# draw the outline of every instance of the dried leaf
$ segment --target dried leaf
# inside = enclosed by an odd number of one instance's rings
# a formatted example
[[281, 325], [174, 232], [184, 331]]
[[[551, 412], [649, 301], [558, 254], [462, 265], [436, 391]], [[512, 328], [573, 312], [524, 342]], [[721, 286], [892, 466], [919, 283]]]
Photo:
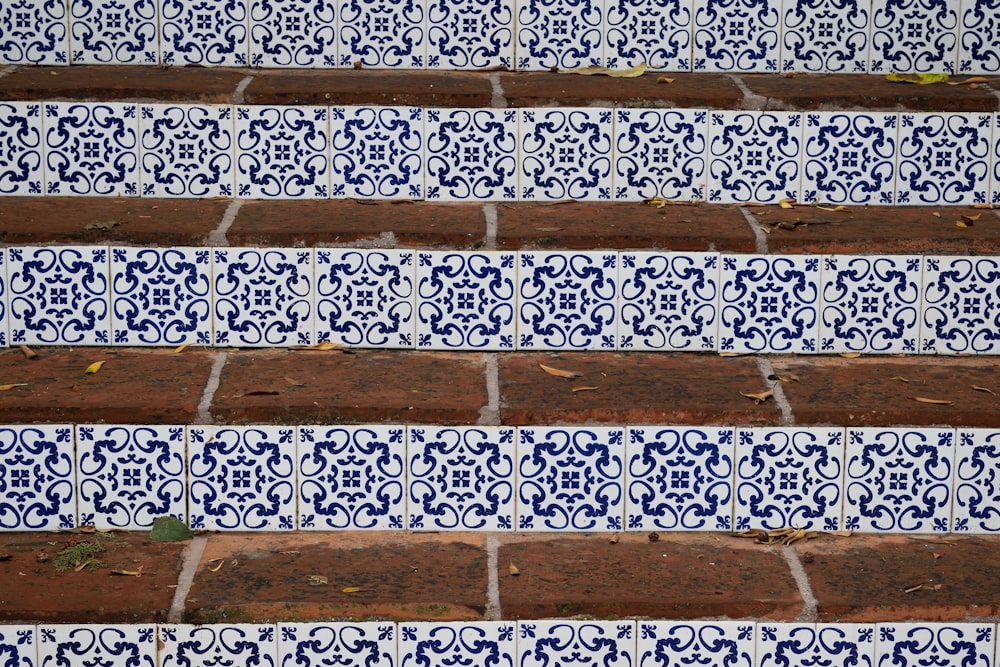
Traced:
[[207, 569], [211, 572], [217, 572], [221, 569], [224, 564], [225, 560], [224, 558], [216, 558], [208, 561], [208, 567]]
[[925, 397], [916, 396], [911, 398], [918, 402], [927, 404], [940, 405], [952, 405], [954, 401], [948, 400], [927, 398]]
[[331, 341], [324, 341], [311, 346], [293, 346], [289, 349], [303, 351], [327, 351], [336, 350], [347, 351], [340, 343]]
[[890, 379], [901, 381], [900, 382], [906, 383], [910, 383], [910, 380], [902, 376], [896, 376]]
[[280, 392], [276, 390], [254, 390], [241, 395], [237, 398], [259, 396], [273, 396], [280, 395]]
[[979, 386], [975, 385], [970, 385], [970, 388], [975, 391], [984, 392], [996, 396], [996, 393], [992, 390], [986, 387]]
[[931, 214], [935, 217], [941, 218], [941, 214], [940, 213], [935, 211]]
[[774, 396], [773, 390], [768, 390], [766, 391], [754, 393], [750, 392], [739, 392], [743, 396], [749, 398], [755, 401], [755, 404], [759, 404]]
[[609, 543], [612, 544], [618, 544], [620, 539], [620, 537], [618, 533], [614, 533], [609, 539]]
[[989, 81], [986, 77], [980, 76], [974, 76], [962, 81], [947, 81], [946, 83], [953, 86], [964, 85], [978, 84], [983, 83], [988, 83]]
[[541, 364], [538, 366], [545, 372], [551, 375], [568, 379], [574, 379], [582, 376], [580, 373], [558, 369]]
[[298, 381], [290, 377], [287, 376], [283, 378], [286, 383], [291, 386], [296, 387], [305, 387], [306, 384]]
[[990, 209], [994, 208], [994, 205], [986, 203], [981, 203], [977, 204], [973, 204], [970, 208], [977, 209]]
[[944, 82], [948, 82], [949, 76], [943, 73], [894, 73], [887, 74], [885, 79], [890, 82], [912, 83], [916, 84], [925, 85]]
[[179, 354], [186, 350], [192, 343], [185, 343], [175, 348], [175, 349], [173, 353], [175, 354]]
[[601, 75], [618, 78], [632, 78], [640, 76], [648, 69], [647, 63], [642, 63], [629, 69], [616, 69], [597, 66], [591, 66], [578, 68], [569, 70], [565, 70], [566, 73], [583, 75], [587, 76], [596, 75]]
[[932, 553], [934, 560], [937, 560], [941, 558], [941, 554], [937, 553]]
[[351, 594], [364, 591], [365, 589], [362, 587], [353, 586], [351, 587], [346, 587], [342, 589], [342, 592], [346, 594]]
[[660, 536], [658, 532], [650, 532], [647, 536], [648, 541], [651, 543], [655, 543], [660, 540]]
[[84, 230], [102, 230], [106, 231], [112, 229], [120, 224], [119, 222], [112, 220], [107, 221], [100, 221], [88, 224], [84, 226]]
[[310, 575], [308, 579], [309, 585], [314, 586], [324, 585], [328, 584], [328, 578], [320, 575]]
[[95, 558], [91, 557], [79, 563], [73, 568], [74, 572], [79, 572], [91, 565], [99, 561]]
[[836, 531], [829, 531], [827, 534], [839, 537], [850, 537], [853, 535], [853, 531], [849, 530], [840, 530]]
[[103, 366], [105, 361], [101, 360], [93, 363], [89, 365], [85, 371], [85, 374], [95, 374], [99, 372]]
[[564, 229], [563, 227], [537, 227], [536, 230], [546, 232], [555, 232], [560, 231]]
[[779, 201], [779, 206], [784, 209], [792, 209], [795, 207], [796, 201], [794, 198], [784, 198]]
[[509, 572], [511, 576], [519, 576], [520, 572], [518, 568], [512, 563], [510, 564], [509, 565]]
[[585, 391], [589, 391], [596, 390], [600, 389], [600, 386], [580, 386], [572, 388], [573, 393]]
[[728, 352], [720, 352], [719, 355], [721, 357], [739, 357], [746, 356], [744, 353]]
[[669, 84], [674, 82], [675, 80], [676, 79], [664, 76], [661, 76], [656, 79], [656, 84], [663, 83]]
[[788, 375], [776, 375], [775, 378], [777, 380], [784, 383], [793, 382], [800, 382], [800, 377], [794, 374], [790, 374]]
[[0, 385], [0, 391], [8, 391], [15, 388], [29, 386], [29, 383], [14, 383], [10, 384], [6, 384]]
[[843, 205], [839, 205], [834, 207], [816, 206], [817, 209], [832, 212], [849, 212], [848, 207]]
[[960, 220], [955, 223], [956, 227], [961, 228], [966, 228], [971, 226]]
[[857, 358], [861, 357], [861, 353], [859, 352], [849, 352], [847, 353], [842, 353], [838, 356], [840, 356], [844, 358]]
[[26, 345], [20, 345], [19, 348], [24, 355], [28, 359], [34, 359], [38, 358], [38, 354], [32, 350]]
[[0, 562], [12, 560], [12, 555], [8, 553], [0, 553]]
[[131, 570], [119, 569], [111, 570], [110, 574], [114, 575], [125, 576], [141, 577], [142, 573], [142, 565], [136, 570]]

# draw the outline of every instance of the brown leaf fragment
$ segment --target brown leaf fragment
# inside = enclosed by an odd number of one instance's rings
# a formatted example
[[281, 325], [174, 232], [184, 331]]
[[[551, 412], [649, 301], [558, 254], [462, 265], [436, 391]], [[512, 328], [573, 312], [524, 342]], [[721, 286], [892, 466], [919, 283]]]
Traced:
[[314, 586], [324, 585], [328, 584], [328, 578], [320, 575], [310, 575], [308, 578], [309, 585]]
[[980, 76], [974, 76], [966, 79], [962, 81], [945, 81], [949, 85], [955, 86], [962, 85], [967, 85], [984, 83], [988, 83], [989, 81], [986, 77]]
[[650, 532], [647, 537], [649, 542], [651, 543], [655, 543], [659, 541], [660, 537], [659, 533], [657, 532]]
[[568, 379], [574, 379], [582, 376], [582, 374], [576, 372], [563, 370], [540, 364], [539, 367], [545, 372], [551, 375]]
[[259, 396], [273, 396], [280, 395], [280, 392], [276, 390], [253, 390], [241, 395], [237, 398]]
[[217, 572], [221, 569], [224, 564], [225, 560], [224, 558], [216, 558], [208, 561], [207, 564], [208, 565], [207, 569], [211, 572]]
[[761, 392], [739, 392], [743, 396], [752, 399], [758, 405], [766, 401], [774, 396], [773, 390], [768, 390]]
[[508, 569], [511, 576], [519, 576], [520, 572], [516, 565], [512, 563], [510, 563]]
[[609, 543], [612, 544], [618, 544], [620, 539], [619, 533], [615, 532], [609, 539]]
[[289, 385], [295, 387], [304, 387], [307, 385], [304, 383], [296, 380], [290, 377], [286, 376], [282, 379]]
[[938, 212], [936, 211], [931, 214], [935, 217], [941, 218], [941, 214]]
[[831, 531], [827, 532], [827, 534], [838, 537], [850, 537], [853, 535], [853, 531], [849, 530], [839, 530], [837, 531]]
[[8, 553], [0, 553], [0, 562], [12, 560], [12, 555]]
[[561, 227], [536, 227], [536, 231], [550, 232], [554, 232], [561, 231], [565, 228]]
[[970, 385], [970, 388], [975, 391], [981, 392], [988, 393], [995, 396], [998, 395], [994, 391], [986, 387], [979, 386], [975, 385]]
[[839, 356], [843, 358], [857, 358], [861, 357], [861, 353], [859, 352], [849, 352], [845, 353], [841, 353]]
[[941, 558], [941, 554], [937, 553], [932, 553], [932, 555], [935, 561]]
[[8, 391], [15, 388], [20, 387], [25, 387], [30, 385], [27, 383], [13, 383], [7, 384], [0, 385], [0, 391]]
[[649, 68], [645, 62], [628, 69], [621, 69], [609, 68], [598, 66], [589, 66], [566, 70], [566, 73], [583, 75], [587, 76], [596, 75], [601, 75], [619, 78], [632, 78], [640, 76]]
[[849, 212], [848, 206], [840, 205], [832, 207], [820, 206], [816, 206], [817, 209], [832, 212]]
[[953, 401], [949, 400], [928, 398], [919, 396], [915, 396], [911, 398], [918, 402], [926, 404], [939, 405], [952, 405]]
[[26, 345], [20, 345], [19, 348], [20, 350], [27, 359], [34, 359], [38, 358], [38, 354]]
[[755, 539], [762, 535], [766, 535], [767, 531], [760, 529], [751, 529], [737, 533], [730, 534], [735, 537], [742, 538], [750, 538]]
[[572, 392], [575, 393], [585, 391], [591, 391], [600, 389], [600, 386], [578, 386], [572, 388]]
[[996, 207], [992, 204], [986, 203], [980, 203], [976, 204], [972, 204], [971, 208], [976, 209], [991, 209]]
[[659, 76], [661, 77], [657, 77], [656, 82], [658, 84], [662, 83], [669, 84], [674, 82], [675, 80], [676, 79], [664, 76]]
[[905, 383], [910, 383], [910, 380], [902, 376], [894, 376], [894, 377], [890, 379], [895, 380]]

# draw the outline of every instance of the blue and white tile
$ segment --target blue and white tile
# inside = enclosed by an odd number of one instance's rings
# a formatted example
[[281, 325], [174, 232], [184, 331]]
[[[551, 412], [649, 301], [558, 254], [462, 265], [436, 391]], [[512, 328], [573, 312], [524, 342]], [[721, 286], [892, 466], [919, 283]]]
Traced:
[[42, 185], [44, 181], [43, 154], [44, 149], [41, 112], [41, 104], [36, 102], [1, 102], [0, 107], [0, 186], [0, 195], [42, 195]]
[[218, 530], [255, 530], [290, 531], [296, 528], [296, 444], [294, 427], [262, 426], [188, 427], [188, 473], [190, 526], [195, 529]]
[[987, 203], [990, 184], [990, 162], [993, 115], [982, 113], [944, 113], [900, 114], [898, 148], [896, 205], [970, 205]]
[[990, 201], [991, 205], [996, 206], [1000, 205], [1000, 114], [994, 114], [993, 133], [990, 149], [989, 166], [991, 170], [990, 185]]
[[924, 274], [922, 322], [920, 352], [933, 354], [1000, 354], [1000, 262], [994, 257], [924, 256]]
[[616, 427], [523, 427], [518, 429], [517, 508], [517, 531], [618, 531], [623, 529], [625, 469], [624, 429]]
[[578, 663], [614, 667], [630, 667], [636, 663], [636, 642], [635, 621], [625, 621], [530, 620], [517, 622], [517, 650], [519, 667], [531, 667], [564, 666]]
[[958, 55], [959, 3], [940, 0], [873, 0], [871, 33], [870, 70], [871, 74], [886, 74], [893, 72], [955, 73]]
[[632, 201], [656, 198], [673, 201], [692, 200], [705, 200], [707, 183], [706, 156], [708, 141], [707, 112], [703, 110], [617, 109], [615, 113], [614, 144], [614, 199]]
[[802, 114], [784, 112], [712, 111], [709, 118], [708, 185], [708, 201], [712, 203], [775, 203], [786, 198], [797, 199], [800, 193], [801, 179], [800, 163], [802, 134]]
[[952, 532], [963, 532], [985, 534], [994, 534], [1000, 531], [1000, 430], [985, 428], [958, 429], [955, 456], [955, 472], [953, 482], [954, 498], [952, 512]]
[[991, 623], [879, 623], [877, 627], [876, 655], [877, 667], [914, 667], [931, 664], [941, 667], [994, 667], [994, 659], [996, 626]]
[[0, 6], [0, 63], [48, 65], [67, 65], [69, 60], [68, 4], [62, 0], [5, 0]]
[[510, 350], [514, 348], [515, 327], [514, 312], [516, 267], [515, 253], [495, 251], [460, 252], [440, 251], [417, 251], [417, 316], [416, 329], [418, 349]]
[[412, 530], [474, 530], [513, 531], [515, 474], [515, 429], [511, 427], [437, 427], [411, 426], [408, 430], [407, 470], [409, 514], [408, 528]]
[[313, 298], [313, 251], [309, 249], [249, 248], [217, 248], [213, 251], [214, 315], [215, 345], [266, 347], [312, 344], [314, 338], [312, 308]]
[[735, 531], [761, 528], [769, 530], [791, 527], [809, 530], [835, 531], [840, 529], [844, 467], [844, 432], [842, 428], [822, 427], [781, 427], [777, 428], [742, 428], [736, 430]]
[[397, 660], [396, 624], [389, 622], [312, 622], [308, 623], [282, 623], [277, 626], [278, 667], [319, 667], [334, 664], [344, 667], [395, 667]]
[[959, 47], [959, 66], [958, 70], [960, 74], [997, 74], [1000, 70], [1000, 0], [961, 0], [961, 24], [959, 30], [961, 41]]
[[514, 667], [517, 654], [515, 634], [515, 623], [511, 621], [478, 621], [474, 622], [423, 622], [399, 624], [398, 663], [400, 667], [447, 667], [453, 665], [487, 665], [498, 667]]
[[176, 247], [164, 248], [111, 247], [111, 292], [113, 344], [137, 346], [196, 344], [212, 345], [212, 282], [210, 249]]
[[621, 252], [619, 308], [619, 349], [674, 351], [715, 351], [718, 326], [719, 254], [713, 253]]
[[762, 623], [758, 625], [757, 656], [757, 667], [805, 667], [818, 664], [853, 665], [857, 667], [872, 667], [875, 656], [874, 624], [837, 623], [815, 624], [793, 623]]
[[84, 246], [55, 246], [51, 247], [8, 247], [9, 324], [11, 344], [104, 345], [110, 344], [110, 299], [108, 251], [106, 247]]
[[331, 341], [354, 347], [411, 348], [415, 347], [415, 250], [346, 250], [317, 248], [316, 253], [316, 268], [314, 306], [317, 342]]
[[426, 63], [426, 0], [342, 0], [338, 3], [339, 11], [339, 59], [341, 67], [350, 67], [359, 63], [363, 68], [422, 69]]
[[628, 464], [627, 473], [626, 530], [662, 530], [681, 531], [732, 530], [732, 514], [734, 467], [734, 450], [733, 429], [720, 427], [630, 427], [627, 436], [626, 453]]
[[249, 17], [250, 35], [249, 46], [251, 67], [293, 67], [329, 68], [337, 66], [337, 3], [332, 0], [314, 0], [307, 3], [300, 0], [270, 0], [266, 2], [251, 2]]
[[506, 0], [469, 0], [459, 3], [449, 0], [428, 0], [427, 11], [427, 67], [433, 69], [468, 70], [505, 67], [509, 69], [513, 67], [514, 55], [513, 35], [514, 23], [514, 4]]
[[73, 0], [70, 4], [71, 64], [142, 64], [147, 65], [159, 63], [159, 42], [157, 5], [156, 0]]
[[31, 426], [0, 426], [0, 499], [0, 531], [53, 530], [74, 528], [76, 524], [77, 502], [73, 431], [70, 425], [35, 425]]
[[149, 530], [158, 517], [169, 516], [187, 522], [184, 426], [134, 426], [101, 424], [97, 425], [77, 425], [76, 442], [79, 525], [93, 526], [98, 529]]
[[605, 27], [604, 14], [604, 0], [516, 0], [516, 70], [549, 70], [555, 68], [562, 70], [603, 65], [603, 40]]
[[160, 0], [160, 61], [165, 65], [194, 65], [244, 67], [249, 64], [248, 29], [249, 10], [247, 0], [226, 0], [222, 3], [209, 0]]
[[722, 255], [719, 325], [720, 351], [745, 353], [762, 351], [796, 353], [816, 352], [819, 332], [820, 280], [820, 259], [815, 256]]
[[549, 349], [576, 350], [615, 349], [617, 336], [618, 253], [597, 251], [565, 252], [523, 252], [519, 253], [518, 284], [518, 349], [544, 350]]
[[653, 621], [639, 620], [635, 663], [640, 667], [677, 667], [694, 664], [723, 664], [732, 667], [756, 667], [755, 654], [755, 641], [756, 623], [740, 621]]
[[142, 197], [232, 197], [234, 190], [234, 124], [231, 106], [185, 105], [156, 104], [140, 106], [141, 162]]
[[867, 533], [892, 532], [918, 533], [945, 532], [951, 526], [952, 476], [955, 457], [954, 430], [938, 428], [893, 428], [866, 427], [847, 429], [846, 470], [844, 485], [844, 529]]
[[330, 111], [331, 159], [331, 196], [335, 198], [380, 199], [423, 199], [424, 173], [423, 164], [424, 134], [423, 109], [415, 107], [333, 107]]
[[298, 469], [299, 530], [374, 529], [403, 529], [406, 512], [406, 449], [405, 430], [404, 426], [367, 425], [363, 426], [301, 426], [298, 430], [296, 457]]
[[890, 205], [894, 204], [898, 115], [894, 113], [860, 112], [809, 112], [805, 114], [802, 162], [802, 194], [798, 201], [805, 203], [815, 202], [851, 205]]
[[237, 171], [236, 175], [237, 195], [244, 198], [275, 199], [290, 199], [294, 198], [321, 199], [328, 197], [330, 185], [328, 107], [237, 106], [236, 114], [237, 145], [236, 149]]
[[7, 264], [7, 254], [0, 249], [0, 347], [6, 347], [9, 343], [10, 336], [9, 309], [9, 289], [6, 266]]
[[606, 3], [606, 19], [604, 53], [606, 67], [613, 69], [626, 69], [646, 64], [650, 69], [672, 71], [691, 71], [692, 6], [688, 0], [612, 0]]
[[45, 195], [139, 196], [138, 141], [138, 122], [135, 104], [121, 103], [96, 103], [44, 102], [43, 106], [45, 137], [45, 168], [46, 180]]
[[214, 624], [208, 625], [166, 624], [158, 626], [159, 654], [158, 667], [189, 667], [193, 665], [227, 665], [253, 667], [274, 667], [278, 664], [277, 643], [274, 624]]
[[38, 664], [44, 667], [60, 665], [100, 665], [104, 667], [154, 667], [157, 663], [156, 626], [152, 624], [118, 624], [114, 625], [62, 624], [60, 625], [37, 625], [38, 647]]
[[693, 71], [754, 72], [777, 72], [779, 68], [781, 21], [781, 0], [694, 0], [693, 43]]
[[920, 334], [922, 275], [921, 257], [902, 255], [870, 256], [828, 255], [823, 257], [821, 313], [821, 353], [867, 352], [893, 354], [916, 353]]
[[868, 72], [870, 15], [870, 2], [858, 0], [786, 0], [782, 10], [782, 71], [790, 72], [829, 73], [864, 73]]
[[34, 625], [20, 625], [4, 624], [0, 629], [0, 656], [6, 656], [6, 662], [13, 667], [39, 667], [39, 661], [37, 653], [37, 633]]
[[514, 200], [518, 198], [518, 122], [517, 111], [513, 109], [427, 109], [426, 116], [425, 170], [426, 199], [433, 201], [495, 201]]
[[568, 199], [594, 201], [610, 200], [612, 183], [611, 169], [613, 142], [612, 111], [608, 109], [561, 108], [557, 109], [521, 109], [520, 114], [520, 191], [522, 200], [563, 200]]

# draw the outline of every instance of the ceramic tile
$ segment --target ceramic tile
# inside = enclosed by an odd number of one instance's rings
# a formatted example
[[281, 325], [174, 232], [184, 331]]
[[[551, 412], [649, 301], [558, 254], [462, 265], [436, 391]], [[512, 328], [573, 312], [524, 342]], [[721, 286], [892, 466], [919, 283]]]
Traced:
[[412, 426], [408, 429], [409, 443], [407, 452], [408, 471], [409, 530], [513, 530], [515, 476], [514, 472], [515, 432], [514, 427], [451, 427], [447, 428]]
[[557, 530], [580, 531], [622, 531], [625, 446], [623, 429], [614, 427], [523, 427], [518, 430], [517, 507], [517, 531], [546, 531]]
[[198, 64], [208, 66], [235, 66], [244, 67], [248, 65], [248, 0], [226, 0], [220, 3], [209, 0], [159, 0], [161, 63], [169, 65]]
[[924, 276], [922, 326], [920, 351], [924, 353], [955, 354], [1000, 354], [1000, 265], [995, 258], [981, 257], [929, 256], [923, 258]]
[[622, 252], [619, 279], [621, 287], [619, 297], [620, 320], [619, 327], [619, 350], [712, 351], [716, 350], [719, 273], [719, 257], [717, 253]]
[[991, 183], [990, 187], [991, 191], [990, 201], [993, 206], [1000, 205], [1000, 114], [994, 114], [993, 121], [993, 134], [990, 149], [989, 166], [991, 170]]
[[159, 64], [159, 43], [157, 5], [156, 0], [74, 0], [70, 4], [71, 64]]
[[0, 176], [0, 195], [41, 195], [44, 178], [41, 104], [34, 102], [1, 102], [0, 107]]
[[357, 63], [366, 68], [421, 68], [425, 67], [426, 43], [426, 0], [342, 0], [339, 5], [339, 58], [341, 67], [350, 67]]
[[93, 526], [98, 529], [149, 530], [156, 518], [168, 515], [187, 522], [184, 426], [133, 426], [103, 425], [80, 425], [76, 427], [76, 443], [79, 525]]
[[474, 622], [439, 622], [399, 623], [398, 664], [402, 667], [448, 667], [454, 665], [488, 665], [502, 667], [514, 667], [516, 655], [515, 625], [513, 621], [478, 621]]
[[190, 526], [195, 529], [222, 530], [294, 530], [296, 511], [295, 429], [275, 426], [193, 427], [188, 427], [188, 470]]
[[115, 345], [151, 345], [212, 344], [212, 281], [209, 249], [176, 247], [165, 248], [112, 247], [111, 252], [111, 298], [113, 341]]
[[874, 74], [885, 74], [893, 72], [955, 73], [958, 54], [958, 2], [946, 2], [942, 0], [872, 0], [871, 61], [870, 71]]
[[617, 290], [618, 280], [617, 253], [596, 251], [583, 252], [523, 252], [519, 253], [518, 286], [518, 349], [615, 349], [617, 333]]
[[875, 653], [874, 624], [837, 623], [821, 624], [782, 623], [763, 623], [758, 625], [757, 654], [757, 667], [806, 667], [818, 664], [841, 665], [852, 665], [858, 667], [872, 667]]
[[891, 532], [924, 533], [947, 531], [950, 525], [952, 470], [954, 459], [954, 431], [950, 429], [922, 428], [890, 428], [867, 427], [847, 429], [846, 472], [844, 484], [844, 529], [862, 532]]
[[74, 528], [76, 524], [77, 500], [72, 427], [68, 425], [36, 425], [32, 426], [0, 426], [0, 495], [4, 500], [0, 505], [0, 531], [51, 530]]
[[218, 665], [226, 665], [234, 667], [274, 667], [277, 663], [277, 644], [274, 625], [249, 624], [173, 625], [167, 624], [158, 627], [158, 637], [160, 645], [158, 667], [208, 667]]
[[911, 667], [932, 664], [942, 667], [992, 667], [995, 647], [995, 628], [994, 624], [978, 623], [881, 623], [877, 625], [876, 654], [877, 664], [881, 666]]
[[533, 620], [517, 622], [517, 647], [519, 667], [530, 667], [563, 666], [580, 663], [608, 667], [631, 667], [636, 661], [636, 643], [635, 622], [623, 620], [613, 621]]
[[250, 64], [254, 67], [317, 67], [328, 68], [337, 66], [337, 3], [332, 0], [312, 0], [306, 3], [299, 0], [270, 0], [266, 2], [251, 2], [249, 18], [250, 34]]
[[817, 352], [818, 312], [820, 297], [820, 269], [819, 258], [815, 256], [722, 255], [722, 261], [719, 324], [720, 352]]
[[633, 427], [628, 429], [626, 449], [627, 466], [626, 530], [732, 530], [734, 452], [733, 429], [718, 427]]
[[11, 344], [106, 345], [110, 343], [109, 287], [109, 264], [107, 248], [92, 246], [56, 246], [52, 247], [8, 247], [9, 324]]
[[9, 292], [6, 266], [7, 262], [7, 253], [0, 249], [0, 347], [6, 347], [9, 343], [10, 334], [9, 317]]
[[705, 163], [708, 141], [707, 112], [703, 110], [620, 109], [615, 111], [614, 144], [614, 166], [613, 183], [615, 200], [635, 201], [656, 198], [674, 201], [683, 200], [704, 200], [706, 196], [706, 172]]
[[823, 257], [820, 335], [821, 344], [820, 351], [824, 353], [867, 352], [890, 354], [916, 353], [920, 329], [922, 274], [921, 257], [905, 255], [879, 256], [860, 256], [831, 255]]
[[215, 344], [241, 346], [280, 346], [312, 344], [314, 325], [312, 315], [313, 291], [313, 251], [308, 249], [248, 248], [215, 248], [213, 254]]
[[562, 70], [588, 66], [598, 66], [603, 64], [604, 0], [516, 0], [517, 17], [516, 68], [520, 70], [546, 70], [557, 68]]
[[518, 186], [518, 134], [517, 111], [512, 109], [428, 109], [426, 117], [425, 169], [426, 199], [441, 201], [495, 201], [516, 199]]
[[802, 155], [802, 194], [798, 201], [805, 203], [815, 202], [851, 205], [892, 205], [894, 202], [898, 115], [893, 113], [859, 112], [810, 112], [805, 114]]
[[693, 45], [693, 70], [699, 71], [777, 72], [779, 67], [781, 20], [781, 0], [694, 0]]
[[62, 625], [38, 625], [37, 630], [39, 640], [38, 651], [39, 664], [48, 667], [56, 665], [100, 665], [104, 667], [152, 667], [156, 664], [157, 648], [155, 642], [156, 626], [151, 624], [85, 625], [66, 624]]
[[44, 102], [43, 107], [45, 135], [45, 151], [46, 195], [77, 195], [138, 196], [138, 123], [135, 104], [119, 103], [92, 103]]
[[140, 106], [141, 164], [142, 197], [232, 197], [234, 189], [234, 127], [231, 106], [173, 105], [160, 104]]
[[491, 251], [473, 252], [417, 251], [417, 348], [490, 350], [513, 349], [515, 331], [514, 308], [515, 253]]
[[304, 530], [365, 529], [403, 529], [406, 510], [405, 469], [406, 447], [404, 426], [369, 425], [365, 426], [303, 426], [298, 429], [296, 456], [298, 471], [299, 529]]
[[327, 622], [308, 623], [282, 623], [277, 626], [278, 666], [283, 667], [317, 667], [335, 664], [341, 667], [394, 667], [398, 664], [396, 657], [396, 624], [389, 622], [355, 622], [349, 623]]
[[956, 532], [983, 533], [997, 533], [1000, 529], [1000, 432], [995, 429], [958, 429], [955, 454], [954, 493], [951, 531]]
[[0, 64], [7, 63], [47, 65], [68, 65], [69, 47], [68, 24], [68, 7], [66, 2], [59, 0], [2, 0], [0, 4]]
[[316, 253], [316, 273], [314, 299], [317, 342], [331, 341], [354, 347], [413, 348], [415, 344], [415, 271], [413, 250], [344, 250], [317, 248]]
[[714, 203], [739, 203], [743, 202], [776, 203], [784, 198], [798, 199], [801, 183], [800, 162], [802, 129], [801, 124], [802, 115], [798, 113], [778, 112], [712, 111], [709, 116], [708, 189], [708, 201]]
[[1000, 0], [961, 0], [961, 13], [959, 55], [959, 74], [997, 74], [1000, 70]]
[[0, 627], [0, 656], [5, 656], [6, 663], [12, 667], [38, 667], [39, 663], [37, 652], [37, 635], [35, 625], [19, 625], [5, 624]]
[[900, 115], [896, 204], [937, 205], [969, 205], [986, 203], [990, 176], [990, 157], [993, 116], [989, 114], [966, 113], [944, 114], [904, 114]]
[[679, 667], [683, 665], [704, 664], [727, 665], [731, 667], [756, 667], [754, 641], [756, 630], [754, 622], [736, 621], [639, 621], [636, 654], [638, 667]]
[[611, 200], [612, 124], [612, 113], [610, 109], [562, 109], [521, 109], [520, 114], [520, 191], [522, 200]]
[[870, 2], [858, 0], [785, 0], [782, 18], [782, 70], [788, 72], [866, 73], [868, 69], [869, 51]]
[[237, 169], [236, 173], [237, 193], [239, 197], [270, 199], [310, 198], [327, 198], [329, 194], [329, 180], [328, 109], [324, 107], [292, 107], [238, 106], [236, 110], [237, 145], [236, 149]]
[[512, 68], [514, 57], [513, 33], [514, 23], [514, 4], [508, 0], [467, 0], [461, 3], [450, 0], [427, 0], [427, 67], [454, 70], [469, 70], [501, 67]]
[[423, 109], [414, 107], [332, 107], [330, 114], [331, 154], [332, 161], [331, 180], [331, 196], [336, 198], [387, 199], [422, 199], [424, 182], [423, 156], [424, 142]]
[[679, 0], [609, 0], [606, 4], [606, 21], [604, 51], [606, 68], [627, 69], [646, 63], [653, 70], [691, 71], [691, 41], [692, 9], [691, 2]]

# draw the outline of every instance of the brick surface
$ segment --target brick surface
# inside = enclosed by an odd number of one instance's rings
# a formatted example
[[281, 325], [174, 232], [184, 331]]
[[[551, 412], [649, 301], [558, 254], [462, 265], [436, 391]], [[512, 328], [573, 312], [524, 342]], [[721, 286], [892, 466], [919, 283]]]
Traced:
[[[500, 82], [509, 107], [576, 106], [617, 106], [647, 108], [742, 108], [743, 95], [738, 86], [727, 76], [720, 74], [651, 73], [633, 78], [621, 78], [602, 76], [584, 76], [576, 74], [539, 72], [501, 73]], [[673, 79], [670, 83], [657, 83], [662, 78]]]
[[[576, 423], [659, 424], [711, 424], [770, 425], [779, 423], [780, 412], [772, 402], [759, 405], [740, 395], [740, 391], [757, 392], [767, 389], [753, 358], [727, 358], [711, 355], [656, 353], [609, 353], [599, 352], [554, 354], [519, 352], [500, 355], [501, 416], [504, 423], [514, 425]], [[548, 374], [539, 368], [540, 364], [581, 374], [578, 379], [570, 380]], [[597, 390], [573, 392], [577, 386], [599, 386]]]
[[50, 100], [54, 99], [120, 101], [175, 101], [182, 102], [231, 103], [233, 93], [241, 80], [254, 71], [233, 69], [188, 67], [168, 68], [137, 66], [101, 66], [44, 67], [22, 67], [0, 79], [0, 99], [13, 100]]

